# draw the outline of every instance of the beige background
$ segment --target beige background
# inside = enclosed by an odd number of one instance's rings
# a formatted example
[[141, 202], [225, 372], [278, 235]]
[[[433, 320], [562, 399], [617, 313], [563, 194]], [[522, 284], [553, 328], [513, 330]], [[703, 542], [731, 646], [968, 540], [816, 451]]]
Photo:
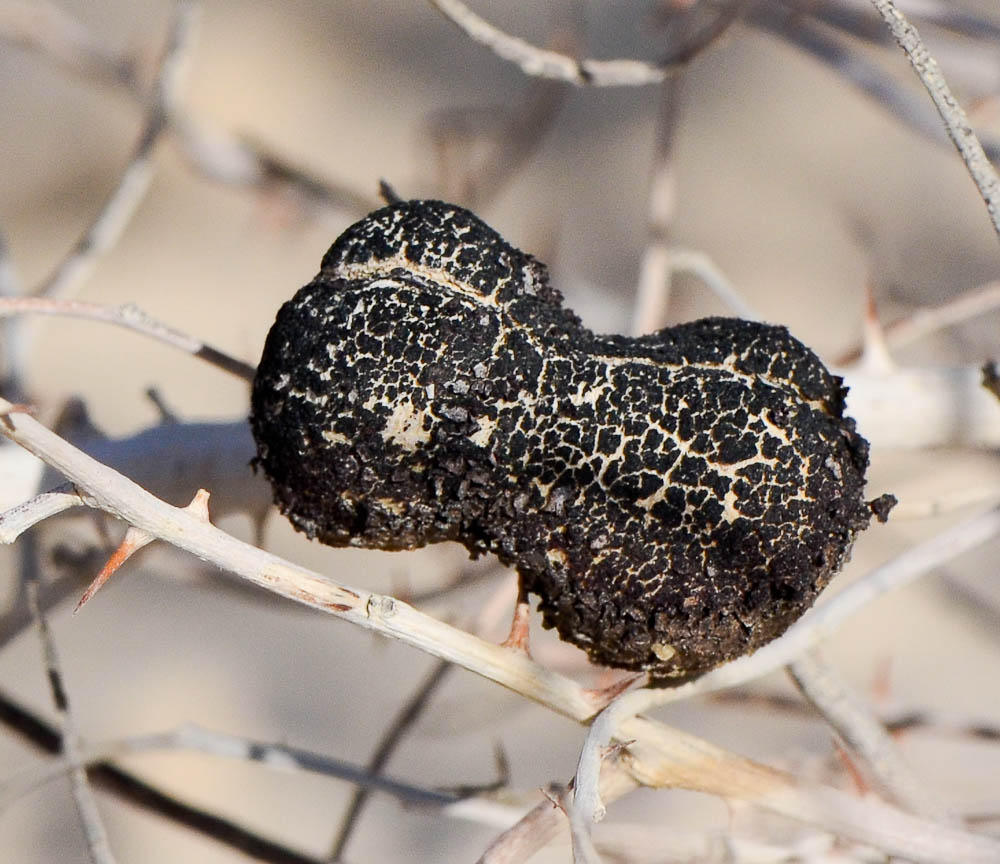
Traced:
[[[784, 324], [830, 359], [859, 335], [865, 283], [873, 285], [888, 318], [920, 303], [935, 303], [997, 275], [997, 246], [982, 205], [953, 151], [915, 136], [828, 70], [772, 38], [738, 26], [695, 61], [684, 79], [676, 145], [677, 205], [673, 241], [708, 253], [767, 318]], [[53, 621], [80, 730], [94, 741], [163, 730], [187, 721], [257, 738], [279, 740], [363, 763], [392, 713], [429, 668], [428, 657], [241, 588], [174, 551], [150, 549], [77, 617], [61, 606]], [[309, 171], [373, 197], [380, 177], [408, 197], [442, 194], [428, 128], [443, 110], [477, 109], [477, 118], [518, 102], [532, 84], [518, 71], [464, 38], [427, 5], [413, 0], [270, 2], [207, 2], [181, 103], [196, 117], [261, 142]], [[167, 139], [157, 150], [152, 188], [118, 244], [81, 288], [80, 299], [109, 303], [135, 301], [151, 314], [253, 363], [278, 305], [312, 276], [329, 242], [361, 213], [298, 207], [293, 199], [219, 186], [192, 173]], [[626, 329], [643, 249], [658, 92], [648, 88], [569, 92], [540, 147], [479, 214], [510, 240], [546, 261], [569, 302], [593, 327]], [[141, 119], [129, 98], [68, 76], [30, 52], [0, 43], [0, 222], [25, 285], [40, 281], [85, 227], [124, 167]], [[1000, 597], [993, 544], [947, 568], [956, 580], [993, 593], [995, 606], [969, 599], [939, 574], [874, 604], [843, 627], [828, 651], [839, 669], [865, 693], [886, 680], [885, 708], [941, 711], [953, 718], [1000, 724]], [[27, 386], [46, 421], [71, 394], [84, 397], [96, 423], [112, 435], [126, 435], [158, 420], [143, 390], [153, 384], [182, 419], [230, 419], [247, 412], [246, 386], [190, 358], [129, 333], [81, 321], [40, 320], [31, 324]], [[521, 794], [570, 777], [584, 731], [463, 672], [455, 672], [391, 764], [391, 774], [433, 786], [489, 781], [494, 743], [510, 755], [513, 787]], [[181, 794], [317, 856], [327, 847], [351, 789], [343, 783], [191, 755], [169, 753], [135, 760], [133, 766]], [[840, 783], [826, 728], [809, 720], [704, 703], [665, 710], [667, 720], [741, 753]], [[497, 830], [449, 820], [375, 796], [348, 851], [349, 861], [473, 861]], [[272, 516], [266, 546], [353, 585], [397, 592], [433, 582], [467, 564], [461, 548], [430, 549], [411, 554], [340, 552], [309, 544]], [[904, 744], [919, 772], [962, 813], [1000, 810], [1000, 748], [916, 732]], [[894, 491], [907, 503], [974, 488], [1000, 495], [1000, 471], [993, 453], [892, 453], [874, 451], [871, 492]], [[0, 848], [12, 863], [84, 860], [81, 836], [67, 784], [55, 781], [0, 814]], [[120, 862], [238, 862], [239, 854], [103, 797], [100, 803]], [[609, 819], [726, 831], [773, 841], [790, 828], [752, 814], [733, 815], [722, 802], [686, 793], [642, 792], [611, 808]], [[658, 57], [658, 31], [650, 2], [582, 3], [591, 56]], [[112, 46], [156, 53], [167, 21], [167, 3], [98, 0], [64, 5]], [[900, 353], [905, 363], [979, 362], [996, 353], [997, 316], [988, 316]], [[28, 631], [0, 654], [0, 685], [51, 715], [36, 638]], [[863, 536], [841, 584], [964, 514], [940, 520], [894, 521]], [[539, 43], [570, 0], [542, 4], [490, 4], [493, 21]], [[673, 321], [724, 311], [697, 281], [682, 280], [669, 313]], [[0, 734], [0, 781], [38, 758]], [[488, 596], [494, 581], [468, 591], [435, 612], [453, 619]], [[870, 52], [909, 87], [901, 54]], [[546, 635], [538, 634], [539, 655], [575, 662]], [[64, 539], [79, 546], [94, 537], [78, 519]], [[223, 526], [249, 538], [249, 521], [234, 517]], [[569, 861], [565, 844], [537, 860]], [[1, 585], [10, 582], [12, 558], [4, 552]], [[786, 690], [783, 677], [761, 685]]]

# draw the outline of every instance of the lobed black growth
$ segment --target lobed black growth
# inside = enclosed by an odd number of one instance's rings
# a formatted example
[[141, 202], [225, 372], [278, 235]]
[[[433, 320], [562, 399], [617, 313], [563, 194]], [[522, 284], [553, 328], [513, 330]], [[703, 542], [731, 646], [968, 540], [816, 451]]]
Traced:
[[813, 354], [782, 327], [711, 317], [637, 339], [593, 334], [563, 305], [540, 262], [512, 247], [467, 210], [435, 201], [409, 201], [382, 208], [348, 229], [326, 254], [319, 275], [281, 308], [265, 346], [253, 389], [251, 418], [259, 455], [280, 507], [297, 528], [327, 544], [397, 550], [453, 539], [475, 554], [490, 552], [517, 569], [524, 587], [538, 596], [545, 623], [605, 665], [649, 670], [658, 678], [688, 679], [775, 638], [806, 610], [847, 556], [856, 533], [867, 526], [872, 512], [862, 497], [868, 445], [843, 414], [844, 388]]

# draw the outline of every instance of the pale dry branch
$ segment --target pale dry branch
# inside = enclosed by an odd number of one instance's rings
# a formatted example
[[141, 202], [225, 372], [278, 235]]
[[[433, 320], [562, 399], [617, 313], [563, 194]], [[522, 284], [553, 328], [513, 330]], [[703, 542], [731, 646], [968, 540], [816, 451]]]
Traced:
[[4, 234], [0, 230], [0, 297], [10, 297], [20, 294], [19, 283], [10, 254], [10, 250]]
[[[929, 335], [990, 313], [1000, 308], [1000, 281], [992, 281], [963, 292], [938, 305], [919, 308], [905, 316], [882, 326], [887, 345], [891, 347], [903, 347]], [[837, 359], [838, 365], [848, 365], [858, 360], [862, 353], [862, 345], [855, 345], [843, 352]]]
[[0, 544], [11, 544], [25, 531], [34, 525], [57, 514], [78, 506], [84, 506], [85, 502], [73, 485], [67, 482], [56, 488], [38, 495], [5, 511], [0, 513]]
[[678, 248], [674, 248], [669, 251], [671, 273], [686, 273], [696, 277], [736, 316], [749, 320], [760, 320], [761, 316], [734, 286], [727, 277], [708, 255], [701, 251]]
[[[0, 426], [2, 433], [47, 462], [92, 497], [96, 506], [141, 529], [274, 593], [337, 616], [473, 671], [581, 723], [593, 715], [593, 702], [578, 684], [538, 665], [519, 652], [511, 652], [434, 619], [393, 598], [344, 586], [240, 541], [191, 514], [163, 502], [80, 451], [1, 399], [0, 412], [8, 411]], [[928, 825], [884, 804], [873, 810], [845, 793], [804, 783], [720, 749], [700, 739], [647, 720], [634, 718], [623, 721], [618, 732], [624, 740], [634, 740], [629, 767], [644, 784], [673, 785], [746, 800], [800, 820], [813, 822], [848, 837], [918, 861], [938, 861], [942, 848], [962, 853], [954, 861], [988, 862], [1000, 855], [1000, 843], [949, 828]]]
[[[869, 97], [903, 124], [927, 139], [941, 143], [947, 143], [936, 115], [917, 94], [896, 83], [883, 68], [844, 40], [836, 37], [797, 10], [793, 13], [771, 4], [755, 4], [746, 15], [748, 23], [779, 38], [833, 69], [854, 87]], [[1000, 158], [1000, 141], [992, 138], [985, 141], [985, 147], [991, 158]]]
[[676, 174], [673, 153], [673, 147], [680, 106], [681, 76], [677, 75], [661, 84], [658, 104], [656, 138], [649, 192], [646, 205], [648, 238], [641, 261], [635, 300], [633, 304], [631, 332], [634, 337], [656, 331], [666, 324], [671, 290], [671, 258], [668, 242], [677, 204]]
[[23, 574], [29, 606], [36, 625], [42, 650], [43, 660], [54, 706], [59, 717], [61, 749], [67, 763], [73, 796], [83, 829], [91, 864], [115, 864], [115, 858], [111, 850], [106, 831], [97, 806], [81, 756], [81, 750], [76, 728], [60, 666], [58, 652], [44, 611], [39, 602], [37, 572]]
[[[548, 795], [517, 822], [499, 835], [478, 860], [476, 864], [520, 864], [528, 859], [565, 829], [566, 819], [564, 812], [571, 798], [571, 787], [565, 787], [559, 792]], [[613, 761], [601, 772], [600, 791], [602, 798], [609, 802], [617, 799], [637, 788], [638, 783], [619, 761]]]
[[947, 446], [979, 448], [996, 447], [1000, 442], [1000, 403], [983, 388], [981, 370], [978, 366], [900, 367], [888, 373], [855, 369], [841, 373], [848, 388], [847, 410], [873, 446], [888, 449], [917, 449]]
[[906, 5], [911, 15], [937, 27], [965, 36], [994, 41], [1000, 39], [1000, 24], [971, 10], [961, 8], [948, 0], [907, 0]]
[[696, 36], [674, 57], [657, 64], [628, 59], [603, 60], [579, 59], [555, 51], [544, 49], [505, 32], [476, 14], [459, 0], [429, 0], [430, 4], [470, 38], [486, 47], [499, 57], [518, 66], [526, 75], [560, 80], [575, 84], [600, 87], [637, 86], [660, 83], [717, 39], [739, 14], [742, 2], [731, 2], [704, 31]]
[[96, 265], [99, 258], [113, 247], [124, 231], [148, 189], [152, 178], [152, 155], [156, 144], [167, 127], [192, 40], [199, 7], [193, 0], [175, 0], [170, 31], [166, 46], [162, 53], [142, 127], [135, 147], [115, 189], [111, 193], [90, 225], [65, 257], [32, 293], [39, 296], [65, 298], [74, 293]]
[[115, 306], [109, 306], [80, 301], [38, 297], [0, 297], [0, 318], [26, 314], [63, 317], [71, 317], [108, 323], [141, 333], [194, 356], [247, 381], [252, 381], [256, 371], [254, 367], [227, 354], [191, 336], [159, 322], [132, 303]]
[[813, 649], [805, 652], [787, 667], [791, 676], [800, 690], [845, 742], [853, 755], [860, 757], [864, 766], [889, 797], [911, 812], [942, 822], [958, 824], [958, 820], [915, 773], [900, 751], [894, 739], [861, 699]]
[[929, 93], [953, 142], [958, 150], [986, 206], [995, 231], [1000, 237], [1000, 178], [988, 159], [962, 108], [952, 94], [936, 61], [930, 54], [916, 30], [891, 0], [870, 0], [887, 25]]
[[[24, 359], [26, 354], [26, 348], [23, 330], [14, 322], [0, 319], [0, 379], [0, 386], [5, 394], [15, 399], [21, 398], [24, 392], [22, 383]], [[16, 270], [4, 232], [0, 227], [0, 299], [19, 296], [23, 290]]]
[[[821, 824], [831, 832], [880, 849], [887, 854], [930, 864], [970, 862], [994, 862], [1000, 858], [1000, 843], [989, 838], [906, 814], [872, 796], [854, 797], [825, 786], [810, 787], [808, 794], [802, 785], [769, 784], [761, 775], [754, 787], [759, 797], [753, 799], [755, 803], [804, 823]], [[686, 769], [698, 774], [700, 789], [727, 798], [744, 798], [748, 790], [741, 780], [714, 775], [703, 766], [683, 765], [675, 759], [668, 760], [650, 750], [650, 745], [665, 727], [636, 715], [661, 703], [657, 691], [647, 689], [624, 694], [604, 711], [591, 725], [576, 776], [577, 790], [581, 804], [578, 818], [582, 821], [602, 812], [604, 806], [597, 781], [602, 757], [611, 740], [617, 739], [628, 744], [621, 757], [643, 785], [691, 788], [685, 782], [677, 783], [678, 775]], [[819, 811], [825, 815], [822, 823], [815, 821]]]

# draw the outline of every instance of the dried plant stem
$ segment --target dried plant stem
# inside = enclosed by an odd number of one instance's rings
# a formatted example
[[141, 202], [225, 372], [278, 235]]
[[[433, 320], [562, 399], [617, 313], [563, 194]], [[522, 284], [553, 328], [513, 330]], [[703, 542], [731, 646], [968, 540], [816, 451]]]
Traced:
[[[450, 664], [439, 661], [403, 707], [391, 725], [383, 735], [365, 770], [373, 777], [380, 777], [389, 759], [407, 731], [422, 713], [430, 698], [444, 680], [451, 668]], [[332, 862], [340, 861], [351, 837], [356, 823], [373, 787], [369, 784], [358, 784], [341, 822], [340, 828], [330, 848], [327, 858]]]
[[[920, 817], [902, 815], [899, 810], [871, 797], [862, 799], [844, 795], [828, 787], [816, 787], [813, 794], [803, 795], [801, 788], [773, 785], [769, 790], [753, 785], [758, 796], [755, 802], [799, 821], [815, 824], [818, 811], [825, 814], [824, 825], [833, 833], [875, 846], [888, 854], [927, 864], [974, 864], [993, 864], [1000, 859], [1000, 842]], [[747, 791], [731, 778], [712, 776], [700, 767], [680, 765], [675, 758], [669, 762], [649, 751], [649, 746], [664, 727], [636, 715], [659, 704], [658, 691], [646, 689], [623, 694], [592, 722], [578, 765], [574, 801], [570, 811], [571, 827], [589, 836], [590, 822], [603, 814], [604, 806], [599, 789], [600, 765], [613, 739], [627, 743], [627, 749], [621, 758], [626, 761], [636, 779], [648, 786], [672, 785], [690, 788], [683, 782], [677, 783], [677, 774], [687, 768], [698, 773], [701, 789], [727, 798], [742, 797]], [[875, 844], [854, 831], [858, 824], [878, 825], [879, 839]], [[594, 847], [578, 846], [574, 836], [574, 849], [582, 849], [581, 861], [600, 862]]]
[[65, 68], [79, 75], [112, 83], [130, 82], [134, 76], [135, 68], [131, 60], [108, 50], [103, 43], [77, 21], [68, 16], [62, 9], [47, 0], [7, 0], [0, 5], [0, 32], [9, 42], [44, 52]]
[[726, 306], [728, 310], [739, 317], [749, 320], [761, 320], [761, 316], [742, 295], [722, 271], [706, 253], [698, 251], [680, 248], [674, 248], [669, 251], [671, 274], [687, 273], [695, 276]]
[[945, 823], [958, 824], [958, 820], [917, 776], [906, 761], [891, 735], [860, 698], [813, 649], [804, 653], [788, 667], [791, 676], [800, 690], [837, 732], [853, 753], [860, 757], [874, 778], [891, 799], [912, 812]]
[[[571, 800], [571, 787], [565, 787], [560, 794], [548, 797], [533, 808], [515, 824], [500, 834], [478, 860], [476, 864], [518, 864], [529, 859], [532, 855], [553, 839], [565, 827], [564, 809], [568, 807]], [[600, 793], [603, 800], [609, 802], [617, 799], [637, 788], [638, 783], [620, 760], [614, 760], [607, 763], [600, 776]]]
[[84, 506], [85, 502], [72, 484], [66, 483], [55, 489], [40, 494], [22, 504], [0, 513], [0, 544], [11, 544], [26, 530], [41, 521], [75, 507]]
[[0, 319], [16, 315], [29, 314], [79, 318], [113, 324], [141, 333], [192, 355], [247, 381], [252, 381], [256, 371], [254, 367], [202, 342], [194, 337], [172, 328], [156, 320], [132, 303], [116, 306], [108, 306], [80, 301], [38, 297], [0, 297]]
[[504, 32], [473, 12], [460, 0], [428, 0], [432, 5], [470, 38], [488, 48], [499, 57], [515, 64], [527, 75], [566, 81], [574, 84], [603, 87], [614, 86], [638, 86], [662, 82], [671, 72], [688, 62], [723, 33], [737, 16], [742, 4], [738, 2], [730, 2], [722, 13], [675, 56], [656, 64], [627, 59], [606, 60], [578, 59], [555, 51], [544, 49]]
[[[883, 326], [884, 339], [889, 347], [901, 347], [912, 343], [926, 336], [997, 310], [1000, 306], [1000, 281], [992, 281], [960, 293], [939, 305], [918, 308], [907, 315]], [[837, 365], [847, 365], [855, 362], [861, 357], [863, 345], [858, 344], [843, 352], [836, 360]]]
[[28, 602], [36, 624], [42, 648], [43, 658], [55, 708], [60, 720], [61, 748], [68, 765], [73, 796], [83, 828], [91, 864], [115, 864], [115, 859], [110, 847], [104, 825], [99, 813], [80, 752], [80, 747], [67, 693], [62, 676], [57, 649], [44, 611], [39, 601], [37, 573], [30, 573], [25, 575]]
[[[455, 793], [426, 788], [385, 776], [315, 752], [281, 743], [259, 741], [204, 728], [193, 724], [186, 724], [166, 732], [146, 735], [80, 748], [78, 754], [81, 766], [89, 767], [112, 760], [162, 750], [184, 750], [221, 758], [255, 762], [272, 769], [307, 772], [343, 780], [367, 789], [384, 793], [410, 804], [441, 807], [462, 800]], [[3, 785], [3, 793], [0, 797], [0, 812], [4, 811], [25, 795], [42, 785], [75, 769], [63, 760], [32, 767], [8, 779]]]
[[891, 0], [870, 0], [888, 26], [930, 95], [945, 125], [949, 135], [959, 152], [985, 203], [995, 230], [1000, 237], [1000, 178], [989, 161], [963, 110], [951, 92], [936, 62], [927, 49], [917, 31]]

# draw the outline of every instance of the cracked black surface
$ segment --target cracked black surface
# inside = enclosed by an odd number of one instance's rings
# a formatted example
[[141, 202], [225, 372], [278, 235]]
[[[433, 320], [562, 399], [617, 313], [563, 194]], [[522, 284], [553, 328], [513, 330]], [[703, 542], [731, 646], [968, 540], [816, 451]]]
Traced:
[[844, 389], [812, 352], [781, 327], [723, 317], [694, 321], [637, 339], [591, 333], [563, 304], [540, 262], [512, 247], [468, 211], [437, 201], [409, 201], [382, 208], [348, 229], [325, 255], [319, 275], [281, 308], [265, 346], [253, 389], [251, 417], [260, 463], [271, 481], [277, 504], [298, 529], [330, 545], [399, 550], [447, 540], [463, 543], [473, 555], [490, 552], [517, 569], [525, 587], [539, 597], [543, 620], [601, 664], [648, 671], [672, 683], [688, 679], [774, 639], [805, 611], [848, 556], [855, 534], [867, 526], [874, 509], [862, 497], [869, 447], [843, 412]]

